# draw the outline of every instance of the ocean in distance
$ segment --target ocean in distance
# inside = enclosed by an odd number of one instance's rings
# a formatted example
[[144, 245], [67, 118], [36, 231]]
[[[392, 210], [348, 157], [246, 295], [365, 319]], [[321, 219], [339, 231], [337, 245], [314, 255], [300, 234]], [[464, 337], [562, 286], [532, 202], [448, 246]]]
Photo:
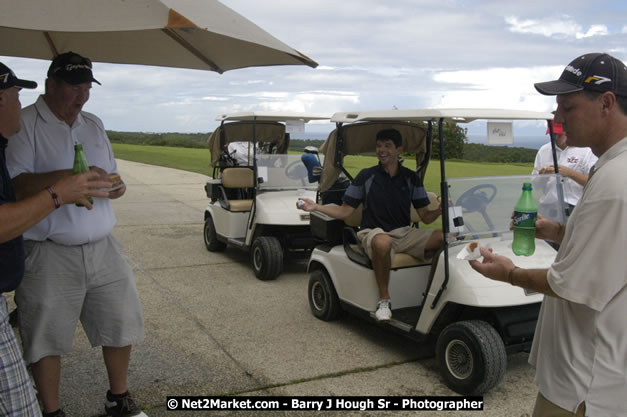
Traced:
[[[543, 145], [549, 141], [548, 136], [522, 136], [514, 136], [514, 144], [506, 146], [513, 147], [521, 147], [525, 148], [538, 149]], [[324, 132], [305, 132], [291, 135], [294, 139], [309, 140], [326, 140], [328, 133]], [[468, 135], [468, 142], [471, 143], [487, 144], [486, 136], [482, 135]]]

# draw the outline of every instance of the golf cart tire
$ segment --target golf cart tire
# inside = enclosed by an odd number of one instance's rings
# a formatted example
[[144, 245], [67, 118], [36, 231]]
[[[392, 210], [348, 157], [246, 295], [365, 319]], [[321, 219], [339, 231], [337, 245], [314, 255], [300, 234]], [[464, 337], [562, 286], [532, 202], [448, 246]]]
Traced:
[[314, 316], [319, 319], [325, 321], [332, 321], [339, 318], [342, 310], [341, 309], [339, 298], [332, 282], [327, 272], [321, 268], [313, 271], [310, 275], [308, 286], [308, 298], [311, 311]]
[[227, 244], [218, 240], [213, 220], [211, 216], [207, 216], [204, 225], [204, 242], [206, 247], [208, 251], [215, 252], [225, 251]]
[[455, 322], [447, 326], [438, 337], [436, 347], [436, 355], [439, 368], [447, 386], [456, 392], [463, 395], [481, 395], [489, 391], [501, 382], [504, 376], [507, 364], [507, 358], [504, 343], [495, 329], [485, 321], [477, 320]]
[[256, 238], [253, 242], [251, 250], [251, 263], [256, 277], [261, 280], [272, 280], [276, 279], [283, 269], [283, 249], [280, 242], [276, 237], [270, 236], [261, 236]]

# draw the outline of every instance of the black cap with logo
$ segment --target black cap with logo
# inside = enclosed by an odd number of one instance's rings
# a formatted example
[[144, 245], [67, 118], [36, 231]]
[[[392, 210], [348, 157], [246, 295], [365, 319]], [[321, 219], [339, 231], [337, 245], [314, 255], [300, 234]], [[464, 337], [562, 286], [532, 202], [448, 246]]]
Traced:
[[89, 82], [95, 82], [100, 85], [101, 83], [93, 77], [91, 60], [71, 51], [60, 54], [54, 58], [49, 68], [47, 75], [49, 77], [55, 77], [73, 85]]
[[533, 84], [539, 93], [546, 95], [558, 95], [571, 93], [583, 90], [598, 92], [603, 93], [609, 91], [618, 96], [627, 97], [627, 68], [623, 62], [607, 54], [597, 53], [589, 53], [581, 56], [572, 61], [564, 70], [562, 74], [558, 80]]
[[37, 83], [33, 81], [27, 80], [19, 79], [11, 69], [4, 64], [0, 62], [0, 88], [2, 90], [14, 87], [22, 88], [33, 89], [37, 87]]

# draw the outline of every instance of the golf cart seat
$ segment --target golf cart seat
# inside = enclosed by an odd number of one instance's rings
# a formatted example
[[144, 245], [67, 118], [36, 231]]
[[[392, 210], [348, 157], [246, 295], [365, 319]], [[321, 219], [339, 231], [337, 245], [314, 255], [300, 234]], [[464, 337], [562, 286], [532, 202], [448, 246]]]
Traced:
[[[361, 223], [362, 209], [362, 204], [348, 217], [344, 221], [345, 226], [342, 233], [342, 239], [346, 255], [351, 260], [367, 268], [372, 269], [372, 265], [370, 260], [358, 241], [356, 234], [357, 229]], [[391, 265], [391, 270], [422, 265], [418, 260], [410, 255], [403, 253], [395, 253]], [[411, 215], [411, 224], [417, 224], [421, 220], [415, 208], [411, 207], [410, 211]]]
[[[255, 186], [254, 175], [254, 171], [248, 167], [228, 167], [223, 170], [220, 189], [221, 193], [220, 205], [227, 210], [234, 212], [244, 212], [251, 211], [253, 204], [252, 194]], [[234, 198], [232, 193], [227, 193], [227, 190], [236, 189], [238, 197]], [[227, 194], [232, 195], [231, 199], [227, 198]]]

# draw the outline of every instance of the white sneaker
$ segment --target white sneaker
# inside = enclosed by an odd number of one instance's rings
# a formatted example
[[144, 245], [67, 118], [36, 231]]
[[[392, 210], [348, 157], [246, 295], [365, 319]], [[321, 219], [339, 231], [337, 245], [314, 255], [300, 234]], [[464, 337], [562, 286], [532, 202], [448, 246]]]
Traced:
[[388, 321], [392, 318], [391, 305], [391, 301], [388, 299], [378, 301], [377, 307], [377, 311], [376, 309], [375, 316], [377, 321]]

